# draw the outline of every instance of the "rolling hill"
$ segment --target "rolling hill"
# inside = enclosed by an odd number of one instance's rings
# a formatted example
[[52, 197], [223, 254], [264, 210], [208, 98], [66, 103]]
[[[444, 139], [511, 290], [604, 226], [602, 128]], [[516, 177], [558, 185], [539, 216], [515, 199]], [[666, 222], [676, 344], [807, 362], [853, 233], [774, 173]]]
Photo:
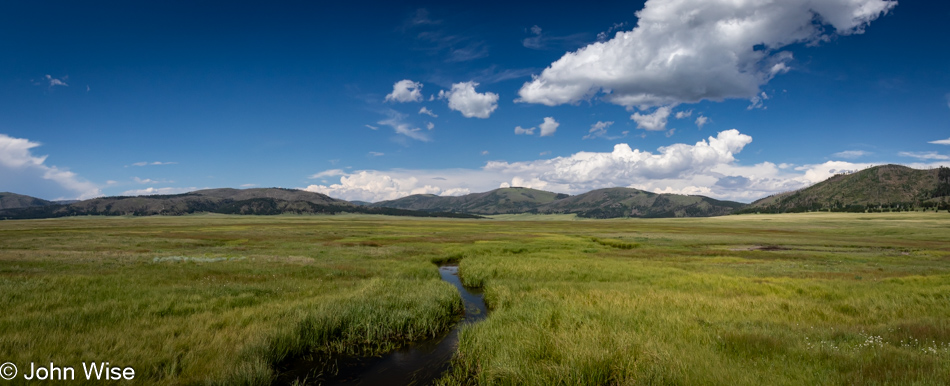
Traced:
[[272, 215], [286, 213], [309, 214], [356, 213], [435, 217], [478, 217], [482, 215], [527, 213], [548, 214], [574, 214], [585, 218], [654, 217], [703, 217], [747, 213], [776, 213], [814, 211], [835, 211], [858, 212], [890, 210], [905, 210], [917, 208], [950, 210], [950, 168], [919, 170], [897, 165], [882, 165], [853, 173], [836, 175], [827, 180], [801, 190], [769, 196], [748, 205], [701, 196], [653, 193], [630, 188], [614, 188], [600, 189], [573, 196], [527, 188], [505, 188], [460, 196], [412, 195], [398, 199], [373, 203], [343, 201], [319, 193], [283, 188], [234, 189], [226, 188], [201, 190], [183, 194], [124, 197], [105, 197], [70, 203], [55, 202], [12, 193], [0, 193], [0, 219], [48, 218], [81, 215], [180, 215], [205, 212], [231, 214]]
[[270, 188], [248, 189], [244, 190], [223, 188], [204, 190], [174, 195], [160, 195], [127, 197], [123, 196], [97, 198], [64, 205], [55, 204], [0, 210], [0, 219], [49, 218], [82, 215], [180, 215], [204, 212], [230, 214], [272, 215], [285, 213], [308, 214], [358, 213], [432, 217], [478, 217], [471, 215], [452, 213], [424, 212], [387, 208], [371, 208], [355, 205], [343, 200], [334, 199], [322, 194], [292, 189]]
[[7, 209], [14, 209], [39, 206], [55, 205], [54, 202], [41, 199], [34, 197], [23, 195], [7, 192], [0, 192], [0, 210]]
[[606, 188], [559, 200], [538, 208], [540, 213], [574, 213], [581, 217], [596, 218], [637, 217], [649, 218], [664, 217], [703, 217], [727, 215], [746, 205], [741, 203], [728, 201], [722, 201], [703, 196], [670, 194], [658, 194], [630, 188]]
[[745, 205], [741, 203], [715, 200], [707, 197], [652, 193], [630, 188], [615, 188], [601, 189], [574, 196], [526, 188], [501, 188], [489, 192], [453, 197], [429, 195], [413, 195], [395, 200], [378, 202], [370, 205], [377, 207], [385, 207], [416, 210], [482, 214], [482, 215], [524, 213], [559, 214], [576, 214], [581, 217], [600, 218], [631, 217], [703, 217], [729, 214]]
[[944, 208], [950, 195], [950, 169], [942, 168], [927, 170], [920, 170], [898, 165], [881, 165], [853, 173], [836, 175], [824, 181], [800, 190], [767, 197], [756, 201], [739, 212], [744, 213], [779, 213], [823, 210], [861, 212], [870, 210], [924, 208]]
[[373, 207], [382, 207], [412, 210], [463, 213], [484, 214], [506, 214], [532, 212], [541, 206], [570, 196], [564, 194], [560, 194], [528, 188], [500, 188], [493, 191], [457, 196], [413, 195], [394, 200], [378, 202], [369, 205]]

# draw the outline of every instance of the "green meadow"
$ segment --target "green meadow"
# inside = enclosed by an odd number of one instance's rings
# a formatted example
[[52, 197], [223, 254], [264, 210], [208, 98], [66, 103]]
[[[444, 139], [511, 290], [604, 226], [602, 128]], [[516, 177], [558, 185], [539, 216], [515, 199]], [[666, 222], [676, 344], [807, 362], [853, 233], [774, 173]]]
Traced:
[[25, 372], [30, 362], [80, 368], [83, 362], [109, 362], [114, 366], [133, 366], [139, 384], [271, 384], [282, 362], [299, 356], [378, 355], [415, 340], [436, 336], [454, 324], [463, 307], [455, 288], [440, 280], [435, 262], [458, 262], [463, 283], [483, 288], [491, 314], [481, 322], [463, 327], [452, 367], [439, 383], [522, 385], [580, 384], [739, 385], [780, 384], [941, 385], [950, 383], [950, 214], [905, 212], [873, 214], [819, 213], [726, 216], [713, 218], [584, 220], [568, 216], [512, 215], [480, 220], [385, 217], [365, 215], [303, 216], [80, 217], [45, 220], [0, 221], [0, 362], [12, 362]]

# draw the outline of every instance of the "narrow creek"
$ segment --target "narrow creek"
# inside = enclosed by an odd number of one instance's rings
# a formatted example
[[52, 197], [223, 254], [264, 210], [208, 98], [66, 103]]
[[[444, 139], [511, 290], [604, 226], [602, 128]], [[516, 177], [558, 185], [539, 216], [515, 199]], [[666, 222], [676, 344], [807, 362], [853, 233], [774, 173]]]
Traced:
[[[346, 385], [427, 385], [432, 383], [449, 369], [450, 361], [458, 346], [458, 334], [461, 326], [484, 319], [487, 315], [487, 309], [482, 292], [478, 289], [463, 286], [459, 277], [457, 265], [440, 265], [439, 270], [441, 278], [456, 287], [461, 296], [464, 308], [464, 317], [447, 332], [441, 335], [427, 340], [412, 342], [403, 347], [380, 357], [344, 357], [332, 358], [329, 362], [312, 358], [300, 358], [284, 365], [280, 376], [275, 380], [274, 385], [291, 384], [296, 379], [308, 379], [302, 384]], [[313, 370], [320, 367], [335, 367], [338, 373], [331, 377], [312, 377]]]

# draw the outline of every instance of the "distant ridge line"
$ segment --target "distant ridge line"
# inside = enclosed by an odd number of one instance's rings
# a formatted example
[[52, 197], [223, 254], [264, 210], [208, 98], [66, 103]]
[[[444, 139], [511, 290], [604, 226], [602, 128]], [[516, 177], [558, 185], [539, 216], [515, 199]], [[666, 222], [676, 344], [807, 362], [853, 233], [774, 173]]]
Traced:
[[943, 167], [920, 170], [898, 165], [882, 165], [845, 173], [838, 173], [824, 181], [803, 189], [773, 194], [748, 204], [696, 195], [654, 193], [632, 188], [603, 188], [573, 196], [524, 187], [511, 187], [460, 196], [443, 196], [420, 194], [373, 203], [344, 201], [319, 193], [288, 188], [208, 189], [172, 195], [126, 196], [103, 197], [68, 203], [55, 202], [8, 192], [0, 193], [0, 219], [46, 218], [83, 215], [179, 215], [203, 212], [233, 214], [270, 215], [287, 213], [308, 214], [361, 213], [404, 216], [476, 218], [487, 215], [508, 214], [572, 214], [585, 218], [625, 218], [704, 217], [751, 213], [788, 213], [813, 211], [864, 212], [919, 210], [950, 210], [950, 169]]

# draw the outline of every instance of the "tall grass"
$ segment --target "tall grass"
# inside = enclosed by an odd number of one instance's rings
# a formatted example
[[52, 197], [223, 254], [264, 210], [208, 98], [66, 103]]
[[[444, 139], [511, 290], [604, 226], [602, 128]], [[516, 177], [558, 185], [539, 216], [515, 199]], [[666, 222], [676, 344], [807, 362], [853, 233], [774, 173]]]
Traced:
[[0, 258], [0, 359], [24, 366], [32, 362], [79, 367], [82, 362], [103, 361], [136, 368], [137, 379], [156, 384], [210, 382], [222, 384], [270, 384], [276, 364], [292, 356], [341, 354], [376, 355], [408, 341], [433, 336], [448, 328], [462, 308], [454, 287], [441, 281], [424, 248], [343, 246], [353, 233], [318, 221], [308, 228], [289, 223], [294, 218], [256, 219], [192, 217], [173, 219], [65, 219], [61, 221], [2, 222]]
[[[669, 220], [613, 222], [610, 230], [572, 227], [571, 232], [639, 240], [640, 248], [625, 250], [596, 248], [602, 236], [569, 238], [555, 232], [520, 243], [526, 251], [513, 256], [486, 249], [465, 256], [460, 267], [466, 279], [484, 286], [492, 314], [485, 322], [463, 329], [453, 372], [442, 381], [446, 384], [861, 384], [907, 384], [938, 385], [950, 382], [950, 317], [950, 234], [936, 231], [950, 222], [947, 217], [923, 216], [799, 216], [743, 217], [687, 221]], [[781, 248], [748, 248], [767, 245]]]
[[454, 321], [461, 307], [456, 290], [440, 280], [433, 262], [458, 262], [464, 284], [483, 287], [492, 312], [486, 320], [463, 327], [453, 368], [441, 384], [948, 384], [950, 375], [950, 217], [933, 213], [853, 214], [816, 213], [691, 219], [545, 221], [543, 216], [510, 216], [504, 220], [409, 219], [373, 216], [203, 216], [131, 218], [80, 218], [0, 222], [0, 357], [22, 367], [30, 362], [75, 366], [89, 360], [135, 367], [138, 381], [149, 384], [269, 384], [282, 361], [301, 355], [376, 355], [408, 341], [438, 334]]

